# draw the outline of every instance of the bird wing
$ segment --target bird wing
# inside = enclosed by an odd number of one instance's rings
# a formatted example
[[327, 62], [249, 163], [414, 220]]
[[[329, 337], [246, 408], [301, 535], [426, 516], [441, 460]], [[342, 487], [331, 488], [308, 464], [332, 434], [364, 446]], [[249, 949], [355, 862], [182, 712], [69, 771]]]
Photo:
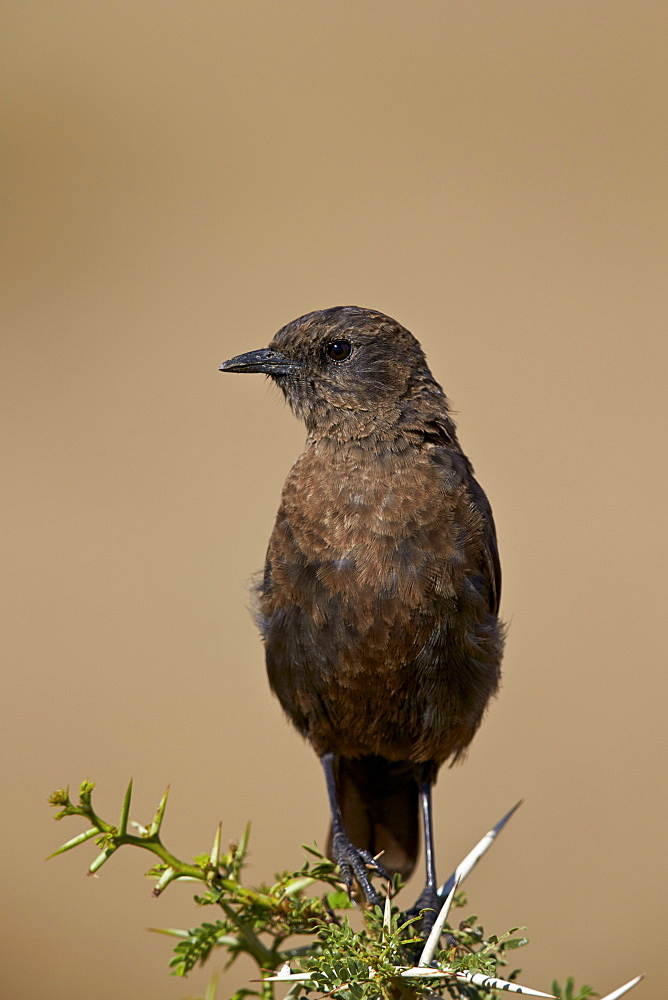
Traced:
[[476, 480], [471, 475], [470, 484], [472, 501], [483, 517], [484, 527], [482, 539], [483, 545], [481, 553], [489, 585], [489, 608], [494, 614], [498, 613], [500, 603], [502, 576], [498, 548], [496, 530], [491, 507], [484, 492]]
[[489, 589], [489, 610], [496, 615], [499, 610], [502, 579], [495, 524], [490, 504], [484, 491], [474, 476], [472, 464], [461, 449], [452, 422], [448, 419], [431, 421], [424, 427], [423, 434], [424, 443], [434, 445], [434, 458], [448, 473], [455, 472], [459, 479], [466, 483], [472, 506], [482, 519], [481, 546], [480, 552], [481, 568], [487, 580]]

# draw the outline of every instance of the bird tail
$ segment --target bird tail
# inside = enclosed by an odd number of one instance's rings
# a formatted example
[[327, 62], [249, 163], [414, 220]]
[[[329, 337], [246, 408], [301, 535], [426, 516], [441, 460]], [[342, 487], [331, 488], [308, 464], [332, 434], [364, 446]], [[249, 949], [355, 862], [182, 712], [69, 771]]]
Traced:
[[[381, 863], [391, 873], [400, 873], [405, 880], [409, 877], [415, 867], [419, 846], [418, 785], [415, 774], [415, 765], [406, 761], [394, 762], [375, 755], [356, 758], [338, 758], [336, 772], [337, 792], [347, 836], [356, 847], [365, 849], [373, 855], [382, 854]], [[332, 857], [332, 836], [330, 827], [327, 852]]]

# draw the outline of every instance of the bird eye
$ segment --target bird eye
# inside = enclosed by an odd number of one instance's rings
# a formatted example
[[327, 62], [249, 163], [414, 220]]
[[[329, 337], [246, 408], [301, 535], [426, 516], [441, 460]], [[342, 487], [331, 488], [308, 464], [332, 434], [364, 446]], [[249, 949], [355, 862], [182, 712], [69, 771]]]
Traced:
[[351, 343], [346, 340], [335, 340], [329, 344], [326, 350], [328, 357], [337, 362], [344, 361], [350, 356], [352, 348]]

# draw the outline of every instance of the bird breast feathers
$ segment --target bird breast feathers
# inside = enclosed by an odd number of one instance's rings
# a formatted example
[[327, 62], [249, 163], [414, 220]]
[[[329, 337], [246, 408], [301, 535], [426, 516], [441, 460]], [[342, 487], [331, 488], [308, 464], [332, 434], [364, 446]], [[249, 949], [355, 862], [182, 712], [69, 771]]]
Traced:
[[[472, 518], [471, 498], [462, 479], [448, 475], [425, 454], [417, 454], [412, 462], [386, 463], [377, 457], [362, 464], [353, 455], [338, 454], [336, 461], [323, 461], [323, 456], [307, 449], [288, 475], [269, 551], [272, 573], [282, 575], [280, 566], [291, 567], [290, 575], [297, 591], [314, 575], [329, 593], [345, 594], [365, 603], [397, 598], [403, 604], [417, 608], [429, 592], [451, 597], [456, 593], [458, 576], [466, 574], [467, 563], [479, 561], [481, 518]], [[294, 573], [295, 564], [300, 566], [300, 573]]]

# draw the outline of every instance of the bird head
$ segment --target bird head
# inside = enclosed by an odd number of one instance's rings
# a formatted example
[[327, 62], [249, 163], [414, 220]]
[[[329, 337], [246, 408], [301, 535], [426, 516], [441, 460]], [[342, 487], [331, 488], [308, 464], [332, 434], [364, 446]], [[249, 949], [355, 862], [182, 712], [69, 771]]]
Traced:
[[350, 306], [343, 306], [309, 313], [291, 322], [278, 331], [267, 348], [240, 355], [220, 365], [220, 371], [243, 373], [259, 372], [269, 375], [282, 391], [294, 412], [305, 421], [309, 431], [348, 437], [363, 436], [385, 426], [396, 426], [403, 412], [431, 399], [442, 410], [447, 409], [445, 397], [430, 372], [420, 345], [413, 335], [396, 321], [378, 311]]

